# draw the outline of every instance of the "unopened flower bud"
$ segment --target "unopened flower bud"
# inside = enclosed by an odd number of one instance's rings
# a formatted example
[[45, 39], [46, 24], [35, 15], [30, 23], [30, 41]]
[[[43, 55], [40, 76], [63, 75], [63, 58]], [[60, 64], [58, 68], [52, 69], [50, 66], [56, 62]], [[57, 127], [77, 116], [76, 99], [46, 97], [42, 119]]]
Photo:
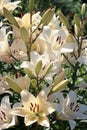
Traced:
[[86, 9], [86, 4], [84, 2], [82, 5], [81, 11], [81, 15], [84, 16]]
[[43, 24], [43, 26], [48, 25], [52, 19], [54, 14], [54, 10], [55, 12], [54, 8], [52, 9], [50, 8], [43, 14], [40, 24]]
[[78, 28], [80, 29], [81, 22], [79, 17], [76, 13], [74, 16], [74, 21]]
[[9, 11], [5, 8], [3, 8], [4, 14], [4, 15], [8, 20], [9, 22], [19, 28], [19, 26], [16, 20]]
[[60, 19], [64, 25], [65, 25], [68, 30], [70, 30], [70, 26], [68, 21], [66, 17], [65, 17], [61, 11], [58, 11], [58, 16], [59, 14]]
[[34, 0], [29, 0], [29, 7], [30, 13], [33, 11], [34, 7]]

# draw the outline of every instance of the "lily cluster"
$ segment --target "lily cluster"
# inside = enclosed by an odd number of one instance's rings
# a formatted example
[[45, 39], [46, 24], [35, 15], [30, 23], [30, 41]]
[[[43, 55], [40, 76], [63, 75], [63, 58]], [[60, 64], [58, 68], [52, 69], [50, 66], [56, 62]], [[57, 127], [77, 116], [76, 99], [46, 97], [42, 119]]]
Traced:
[[[32, 130], [34, 125], [38, 126], [36, 127], [42, 126], [43, 128], [50, 129], [51, 127], [50, 123], [55, 112], [55, 122], [60, 120], [65, 121], [69, 121], [70, 127], [71, 130], [75, 128], [76, 124], [76, 120], [84, 120], [84, 122], [87, 122], [87, 105], [80, 103], [79, 98], [79, 92], [81, 89], [86, 90], [87, 84], [82, 77], [87, 74], [87, 41], [85, 35], [84, 37], [83, 21], [85, 18], [85, 4], [82, 5], [81, 12], [82, 20], [76, 13], [74, 16], [74, 32], [72, 29], [66, 17], [59, 10], [58, 13], [55, 13], [55, 8], [49, 8], [42, 16], [41, 12], [34, 12], [34, 0], [29, 0], [29, 12], [25, 14], [21, 17], [14, 17], [12, 14], [14, 10], [20, 6], [21, 1], [13, 2], [8, 1], [10, 0], [2, 0], [0, 3], [0, 15], [4, 17], [0, 25], [0, 61], [11, 65], [15, 68], [17, 73], [13, 75], [10, 71], [9, 74], [5, 75], [4, 74], [0, 76], [0, 90], [1, 88], [0, 95], [1, 99], [0, 110], [0, 130], [11, 128], [19, 127], [21, 130], [20, 119], [21, 117], [24, 121], [23, 127], [28, 128], [32, 128]], [[80, 70], [83, 65], [85, 73]], [[16, 62], [19, 63], [17, 67], [15, 64]], [[68, 75], [68, 71], [72, 73]]]

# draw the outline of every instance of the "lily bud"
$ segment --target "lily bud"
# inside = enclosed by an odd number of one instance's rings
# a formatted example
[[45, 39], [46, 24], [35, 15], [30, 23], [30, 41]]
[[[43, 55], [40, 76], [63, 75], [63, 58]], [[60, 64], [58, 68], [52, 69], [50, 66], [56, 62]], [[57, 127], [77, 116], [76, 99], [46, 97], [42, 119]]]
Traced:
[[32, 79], [31, 82], [32, 86], [35, 88], [37, 86], [37, 82], [36, 79]]
[[61, 11], [58, 11], [58, 16], [59, 14], [60, 19], [64, 25], [65, 25], [68, 30], [70, 30], [70, 26], [68, 21], [66, 17], [65, 17]]
[[29, 0], [29, 7], [30, 13], [33, 11], [34, 7], [34, 0]]
[[3, 8], [4, 14], [4, 15], [8, 20], [10, 23], [19, 28], [19, 26], [16, 20], [9, 11], [5, 8]]
[[35, 72], [37, 76], [40, 72], [42, 67], [42, 61], [40, 60], [35, 67]]
[[51, 8], [49, 9], [43, 14], [40, 24], [43, 24], [43, 26], [48, 25], [52, 19], [54, 14], [55, 9], [53, 8], [52, 10]]
[[67, 83], [68, 85], [68, 80], [64, 80], [62, 81], [52, 88], [51, 91], [52, 93], [55, 92], [59, 91], [66, 87]]
[[60, 72], [55, 78], [53, 82], [53, 86], [57, 85], [58, 83], [62, 81], [65, 77], [65, 71], [64, 70]]
[[35, 78], [35, 77], [32, 71], [28, 68], [24, 68], [25, 73], [29, 76], [30, 79]]
[[78, 28], [80, 29], [81, 25], [81, 22], [79, 17], [76, 13], [74, 16], [74, 21]]
[[25, 43], [26, 47], [29, 43], [29, 39], [28, 38], [29, 36], [27, 31], [23, 26], [20, 30], [21, 37]]
[[45, 72], [45, 76], [51, 72], [53, 65], [51, 62], [50, 66], [49, 64]]
[[82, 5], [81, 11], [81, 15], [84, 16], [86, 9], [86, 4], [84, 2]]
[[76, 36], [80, 36], [80, 28], [75, 24], [74, 23], [74, 28]]
[[18, 84], [12, 79], [8, 77], [7, 76], [6, 80], [8, 84], [11, 88], [13, 90], [18, 93], [20, 93], [22, 90]]

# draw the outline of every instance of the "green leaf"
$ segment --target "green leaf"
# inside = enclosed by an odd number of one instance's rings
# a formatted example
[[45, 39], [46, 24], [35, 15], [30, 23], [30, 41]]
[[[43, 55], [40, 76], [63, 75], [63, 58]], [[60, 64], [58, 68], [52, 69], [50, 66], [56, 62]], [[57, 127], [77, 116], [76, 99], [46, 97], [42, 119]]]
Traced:
[[40, 60], [35, 67], [35, 72], [37, 76], [40, 72], [42, 67], [42, 61]]
[[6, 77], [6, 80], [9, 85], [13, 91], [18, 92], [16, 93], [20, 93], [22, 90], [18, 84], [12, 79], [8, 77]]
[[5, 8], [3, 8], [4, 14], [4, 15], [8, 20], [9, 22], [19, 28], [19, 26], [16, 20], [10, 12]]

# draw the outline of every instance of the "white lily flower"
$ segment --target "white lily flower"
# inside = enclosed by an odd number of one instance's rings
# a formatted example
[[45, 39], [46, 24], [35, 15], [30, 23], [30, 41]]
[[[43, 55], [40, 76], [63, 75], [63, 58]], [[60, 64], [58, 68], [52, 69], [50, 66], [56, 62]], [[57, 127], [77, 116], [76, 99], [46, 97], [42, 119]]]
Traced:
[[38, 95], [39, 96], [35, 97], [29, 92], [25, 90], [21, 92], [21, 95], [23, 107], [12, 108], [14, 109], [11, 111], [11, 114], [16, 115], [23, 117], [24, 117], [24, 121], [26, 126], [28, 126], [36, 122], [38, 122], [39, 125], [43, 126], [48, 127], [50, 126], [49, 121], [47, 117], [47, 115], [48, 115], [55, 111], [54, 107], [53, 109], [50, 103], [48, 101], [47, 103], [47, 98], [44, 92], [45, 91], [41, 91]]
[[0, 77], [0, 94], [6, 93], [10, 93], [11, 95], [11, 93], [8, 89], [10, 88], [5, 80], [5, 78], [1, 76]]
[[[19, 27], [25, 27], [27, 31], [29, 29], [31, 25], [30, 24], [30, 13], [27, 13], [23, 15], [25, 16], [21, 17], [23, 18], [15, 17], [16, 21], [17, 20]], [[38, 12], [32, 15], [32, 25], [35, 26], [36, 25], [36, 27], [40, 22], [41, 18], [39, 14], [41, 13], [39, 12]], [[37, 24], [34, 23], [39, 23]], [[27, 20], [27, 24], [26, 22]]]
[[14, 40], [10, 48], [12, 55], [18, 60], [27, 60], [28, 58], [27, 53], [27, 49], [23, 40], [21, 39], [17, 39], [19, 38], [15, 39]]
[[10, 97], [6, 96], [2, 98], [0, 108], [0, 127], [1, 129], [5, 129], [15, 125], [16, 121], [15, 116], [10, 114], [9, 111], [11, 110], [10, 101], [9, 103], [9, 98]]
[[5, 56], [10, 54], [10, 51], [8, 43], [8, 39], [7, 39], [9, 32], [6, 36], [6, 28], [1, 28], [0, 31], [0, 56]]
[[[48, 55], [47, 54], [39, 55], [37, 52], [33, 51], [35, 52], [31, 52], [30, 55], [30, 63], [29, 61], [25, 61], [21, 64], [21, 68], [29, 68], [36, 77], [35, 71], [35, 67], [40, 60], [42, 61], [42, 70], [41, 68], [42, 72], [44, 72], [44, 70], [47, 66], [48, 64], [49, 66], [50, 61]], [[39, 75], [41, 78], [43, 75], [43, 73], [41, 73]]]
[[22, 1], [10, 2], [10, 0], [0, 0], [0, 12], [1, 16], [3, 13], [3, 9], [4, 7], [11, 11], [13, 11], [16, 7], [17, 9], [18, 4]]
[[69, 53], [74, 51], [72, 50], [77, 50], [78, 46], [77, 48], [77, 44], [75, 40], [73, 37], [74, 40], [72, 41], [73, 40], [69, 38], [68, 38], [70, 34], [69, 33], [65, 28], [62, 28], [58, 30], [56, 28], [55, 30], [51, 29], [47, 26], [45, 26], [43, 31], [39, 37], [41, 39], [45, 41], [48, 47], [48, 51], [52, 50], [53, 52], [53, 50], [58, 51], [60, 51], [62, 53]]
[[0, 60], [3, 61], [9, 62], [12, 60], [10, 59], [11, 53], [10, 48], [8, 42], [8, 35], [13, 33], [11, 31], [6, 34], [6, 28], [4, 27], [0, 29]]
[[47, 83], [51, 84], [53, 79], [53, 77], [54, 75], [59, 73], [61, 70], [61, 57], [60, 53], [56, 52], [58, 53], [50, 53], [52, 54], [48, 53], [44, 53], [41, 55], [34, 51], [35, 52], [31, 52], [30, 55], [30, 61], [25, 61], [21, 64], [21, 68], [29, 68], [36, 78], [35, 68], [38, 62], [41, 61], [42, 61], [42, 67], [40, 72], [38, 76], [38, 78], [42, 78], [45, 74], [45, 72], [47, 68], [50, 64], [54, 64], [53, 65], [52, 69], [49, 74], [47, 74], [44, 78]]
[[74, 91], [70, 91], [66, 98], [64, 98], [62, 94], [61, 94], [59, 98], [60, 104], [58, 106], [58, 112], [59, 110], [57, 117], [58, 119], [63, 120], [69, 120], [70, 122], [71, 129], [74, 129], [75, 125], [75, 121], [73, 122], [74, 119], [87, 119], [87, 115], [85, 114], [84, 114], [87, 110], [87, 106], [83, 104], [78, 104], [76, 101], [77, 97], [76, 99], [76, 93]]

